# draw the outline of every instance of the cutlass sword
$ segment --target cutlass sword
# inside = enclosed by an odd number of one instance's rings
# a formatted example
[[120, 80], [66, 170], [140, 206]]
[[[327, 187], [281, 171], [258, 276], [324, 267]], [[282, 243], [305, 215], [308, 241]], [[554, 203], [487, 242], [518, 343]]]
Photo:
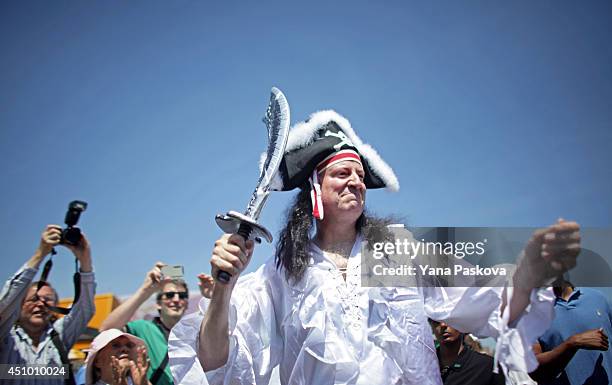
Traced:
[[[284, 154], [289, 132], [290, 122], [290, 112], [288, 103], [283, 93], [275, 86], [271, 90], [270, 100], [263, 120], [266, 125], [268, 133], [268, 145], [265, 161], [257, 184], [248, 204], [244, 214], [232, 210], [223, 215], [217, 215], [215, 219], [219, 227], [226, 233], [235, 233], [241, 235], [245, 240], [254, 239], [259, 242], [262, 237], [270, 243], [273, 238], [269, 231], [257, 221], [264, 206], [271, 190], [271, 183], [277, 172]], [[232, 276], [224, 271], [219, 271], [217, 279], [226, 284]]]

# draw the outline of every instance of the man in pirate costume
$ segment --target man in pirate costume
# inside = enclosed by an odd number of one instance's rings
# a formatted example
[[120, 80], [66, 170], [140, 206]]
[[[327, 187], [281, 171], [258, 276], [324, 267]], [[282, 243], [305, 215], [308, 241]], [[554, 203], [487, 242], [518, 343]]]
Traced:
[[375, 241], [385, 235], [386, 221], [366, 215], [364, 208], [367, 189], [384, 188], [398, 190], [399, 184], [392, 170], [371, 147], [358, 138], [347, 119], [332, 111], [321, 111], [293, 127], [274, 189], [286, 191], [299, 188], [294, 204], [288, 211], [287, 224], [280, 233], [275, 256], [253, 273], [240, 277], [252, 255], [254, 244], [238, 235], [224, 235], [215, 244], [211, 261], [213, 277], [221, 270], [233, 275], [228, 283], [217, 282], [208, 308], [183, 318], [173, 329], [169, 341], [170, 364], [177, 384], [267, 384], [273, 369], [278, 365], [281, 384], [442, 384], [428, 318], [443, 321], [462, 331], [498, 337], [497, 357], [502, 367], [534, 368], [537, 363], [529, 345], [546, 329], [551, 317], [552, 291], [537, 289], [548, 277], [574, 266], [577, 254], [578, 224], [560, 222], [535, 234], [525, 249], [514, 277], [514, 288], [417, 287], [399, 288], [361, 287], [360, 278], [361, 240]]

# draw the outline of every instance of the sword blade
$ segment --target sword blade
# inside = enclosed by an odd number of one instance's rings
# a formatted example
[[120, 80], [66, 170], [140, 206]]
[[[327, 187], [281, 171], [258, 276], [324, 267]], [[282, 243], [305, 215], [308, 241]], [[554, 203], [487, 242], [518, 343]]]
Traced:
[[270, 185], [278, 170], [284, 154], [288, 137], [290, 125], [290, 112], [288, 103], [284, 94], [278, 88], [272, 87], [270, 98], [266, 114], [263, 120], [266, 125], [268, 132], [268, 146], [266, 154], [266, 158], [257, 184], [245, 211], [245, 215], [256, 221], [259, 217], [261, 211], [265, 204], [270, 191]]

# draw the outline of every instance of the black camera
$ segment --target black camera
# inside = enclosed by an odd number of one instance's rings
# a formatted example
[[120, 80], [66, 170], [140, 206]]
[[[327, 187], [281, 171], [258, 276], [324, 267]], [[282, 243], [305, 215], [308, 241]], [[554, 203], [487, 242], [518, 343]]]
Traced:
[[87, 202], [81, 201], [77, 200], [70, 202], [65, 218], [65, 223], [68, 227], [62, 230], [61, 239], [60, 243], [65, 244], [76, 246], [80, 243], [81, 237], [81, 231], [76, 225], [79, 219], [82, 212], [86, 210], [87, 206]]

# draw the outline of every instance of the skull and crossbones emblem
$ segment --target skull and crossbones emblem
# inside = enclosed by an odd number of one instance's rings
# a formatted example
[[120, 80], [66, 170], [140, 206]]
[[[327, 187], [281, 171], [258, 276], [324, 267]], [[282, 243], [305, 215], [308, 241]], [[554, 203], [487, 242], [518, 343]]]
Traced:
[[337, 144], [333, 146], [336, 151], [339, 151], [342, 146], [347, 145], [353, 147], [355, 147], [351, 140], [341, 131], [337, 133], [335, 133], [329, 130], [325, 131], [325, 136], [332, 136], [337, 138], [340, 139], [340, 143]]

